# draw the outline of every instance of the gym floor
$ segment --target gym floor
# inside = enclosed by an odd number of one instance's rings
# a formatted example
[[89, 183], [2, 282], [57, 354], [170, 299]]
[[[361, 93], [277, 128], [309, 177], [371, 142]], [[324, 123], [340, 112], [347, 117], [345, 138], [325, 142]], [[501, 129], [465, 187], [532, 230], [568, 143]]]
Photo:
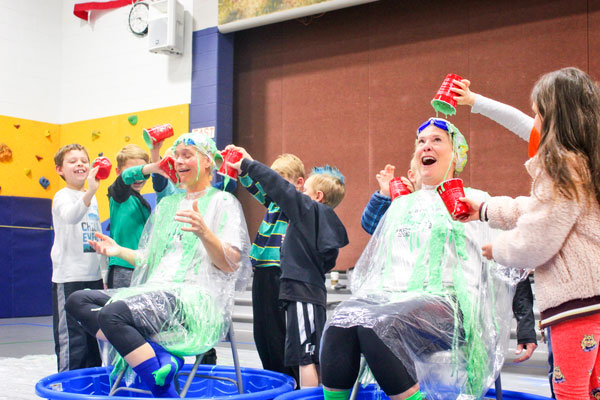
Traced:
[[[0, 400], [22, 400], [39, 399], [35, 394], [34, 387], [36, 382], [42, 378], [56, 372], [56, 359], [54, 353], [54, 344], [52, 334], [52, 320], [51, 316], [39, 317], [0, 319], [0, 375], [3, 379], [0, 385]], [[502, 381], [503, 389], [541, 395], [549, 396], [549, 386], [544, 365], [525, 365], [506, 365], [502, 373]], [[246, 343], [251, 335], [247, 334], [242, 335], [236, 333], [238, 338], [238, 351], [242, 367], [262, 368], [260, 360], [256, 351], [253, 347], [253, 343]], [[217, 347], [218, 365], [233, 365], [230, 347], [228, 343], [220, 343]], [[191, 357], [186, 363], [194, 362]], [[240, 343], [241, 337], [245, 341]]]

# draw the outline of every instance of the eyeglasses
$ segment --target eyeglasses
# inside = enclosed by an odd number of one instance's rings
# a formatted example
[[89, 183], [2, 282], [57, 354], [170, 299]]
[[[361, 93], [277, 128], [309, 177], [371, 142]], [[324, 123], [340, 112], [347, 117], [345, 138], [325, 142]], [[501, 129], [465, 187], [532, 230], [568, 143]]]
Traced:
[[431, 118], [430, 118], [425, 122], [421, 125], [419, 127], [417, 130], [417, 136], [424, 130], [429, 126], [432, 125], [449, 133], [453, 136], [453, 131], [450, 127], [451, 124], [447, 121], [443, 119], [439, 118], [435, 118], [433, 117]]

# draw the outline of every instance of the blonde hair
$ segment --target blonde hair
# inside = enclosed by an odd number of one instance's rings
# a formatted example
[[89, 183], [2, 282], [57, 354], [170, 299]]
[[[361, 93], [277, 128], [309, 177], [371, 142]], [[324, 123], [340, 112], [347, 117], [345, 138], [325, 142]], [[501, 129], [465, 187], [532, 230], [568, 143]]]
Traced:
[[128, 160], [133, 159], [143, 159], [147, 164], [150, 160], [149, 155], [139, 146], [134, 144], [130, 144], [125, 146], [118, 152], [116, 156], [117, 164], [117, 168], [122, 169], [125, 164], [126, 164]]
[[324, 195], [323, 203], [333, 208], [337, 207], [341, 202], [345, 195], [345, 178], [339, 171], [337, 168], [326, 165], [322, 167], [314, 167], [308, 179], [311, 179], [312, 188], [315, 192], [320, 190]]
[[271, 170], [272, 169], [279, 174], [287, 178], [294, 180], [305, 177], [305, 170], [303, 162], [296, 156], [289, 153], [285, 153], [278, 156], [271, 166]]
[[410, 162], [410, 166], [409, 167], [412, 172], [416, 175], [420, 175], [418, 169], [418, 159], [416, 155], [416, 153], [414, 153], [412, 158]]

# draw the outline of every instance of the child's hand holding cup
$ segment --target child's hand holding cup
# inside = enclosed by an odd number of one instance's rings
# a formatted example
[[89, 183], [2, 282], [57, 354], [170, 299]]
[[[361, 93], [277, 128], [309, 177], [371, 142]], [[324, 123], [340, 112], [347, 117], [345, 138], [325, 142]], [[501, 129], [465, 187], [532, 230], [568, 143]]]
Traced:
[[253, 162], [253, 158], [249, 154], [244, 148], [240, 147], [231, 144], [225, 147], [224, 152], [236, 152], [241, 154], [241, 158], [234, 162], [228, 161], [225, 157], [223, 163], [228, 165], [231, 168], [237, 171], [237, 173], [241, 173], [241, 164], [243, 159], [247, 159]]

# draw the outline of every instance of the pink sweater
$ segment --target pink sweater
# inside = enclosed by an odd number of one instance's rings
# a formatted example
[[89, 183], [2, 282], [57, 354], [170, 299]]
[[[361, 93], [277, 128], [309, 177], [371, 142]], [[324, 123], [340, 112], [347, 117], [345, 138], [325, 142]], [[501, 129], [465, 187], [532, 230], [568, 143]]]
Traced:
[[[600, 207], [593, 196], [578, 203], [560, 196], [554, 197], [551, 179], [543, 172], [537, 179], [536, 196], [532, 194], [528, 197], [492, 197], [488, 204], [487, 216], [492, 227], [506, 230], [492, 242], [492, 251], [494, 259], [500, 264], [517, 268], [535, 268], [535, 287], [536, 301], [542, 313], [542, 327], [564, 320], [600, 311]], [[537, 175], [537, 157], [533, 157], [525, 165], [532, 178]]]

